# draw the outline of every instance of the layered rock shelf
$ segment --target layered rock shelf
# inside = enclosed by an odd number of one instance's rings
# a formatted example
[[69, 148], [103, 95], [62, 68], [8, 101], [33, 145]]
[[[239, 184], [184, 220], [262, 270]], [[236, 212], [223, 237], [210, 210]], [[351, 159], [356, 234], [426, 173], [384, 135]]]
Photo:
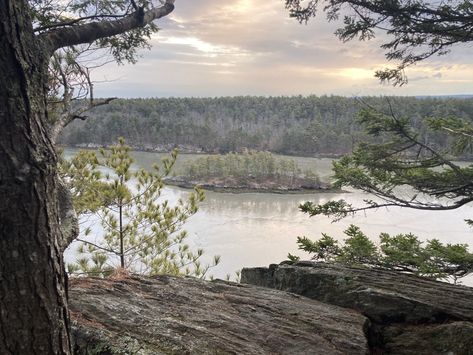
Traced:
[[459, 286], [386, 270], [347, 267], [338, 265], [309, 262], [300, 262], [293, 265], [272, 265], [267, 268], [248, 268], [242, 270], [242, 282], [287, 291], [328, 304], [341, 306], [358, 312], [370, 319], [370, 328], [367, 334], [371, 353], [380, 354], [473, 354], [473, 288], [463, 286]]
[[81, 278], [72, 280], [69, 292], [75, 350], [77, 354], [307, 354], [441, 354], [460, 355], [473, 353], [473, 289], [424, 279], [417, 277], [384, 270], [362, 269], [319, 263], [301, 262], [292, 265], [284, 264], [261, 268], [243, 268], [241, 284], [222, 281], [203, 281], [199, 279], [162, 276], [151, 278], [130, 276], [107, 279]]
[[70, 308], [72, 313], [75, 347], [77, 354], [222, 354], [367, 354], [368, 348], [365, 332], [368, 327], [368, 319], [356, 312], [336, 306], [329, 305], [286, 292], [253, 286], [219, 281], [209, 282], [191, 278], [179, 278], [163, 276], [152, 278], [133, 277], [113, 280], [95, 279], [79, 279], [73, 281], [70, 291]]

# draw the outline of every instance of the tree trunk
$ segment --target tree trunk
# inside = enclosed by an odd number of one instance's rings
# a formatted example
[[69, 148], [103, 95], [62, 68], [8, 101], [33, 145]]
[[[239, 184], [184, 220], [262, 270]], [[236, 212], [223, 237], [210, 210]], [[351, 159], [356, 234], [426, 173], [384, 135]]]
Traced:
[[47, 86], [47, 66], [50, 52], [34, 37], [26, 0], [1, 0], [0, 6], [0, 204], [0, 354], [70, 354], [70, 345], [64, 267], [59, 244], [61, 236], [57, 203], [56, 156], [53, 146], [46, 132], [47, 115], [46, 108]]

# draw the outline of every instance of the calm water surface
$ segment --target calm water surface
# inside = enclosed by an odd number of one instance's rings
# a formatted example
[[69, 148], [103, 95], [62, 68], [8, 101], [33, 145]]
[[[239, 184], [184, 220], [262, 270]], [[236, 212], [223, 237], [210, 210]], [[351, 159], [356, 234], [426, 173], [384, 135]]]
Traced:
[[[423, 239], [431, 239], [436, 238], [444, 242], [473, 244], [473, 231], [462, 221], [467, 218], [473, 218], [473, 206], [465, 206], [457, 210], [436, 212], [398, 208], [380, 209], [350, 217], [336, 223], [325, 217], [310, 217], [298, 211], [298, 205], [305, 201], [325, 202], [331, 199], [345, 199], [349, 202], [359, 205], [370, 196], [359, 192], [343, 193], [325, 193], [289, 195], [258, 193], [239, 194], [206, 192], [206, 199], [196, 214], [190, 218], [185, 227], [189, 234], [188, 242], [192, 246], [205, 248], [205, 255], [210, 262], [212, 255], [221, 255], [221, 263], [210, 272], [216, 277], [222, 278], [243, 267], [264, 266], [285, 260], [288, 252], [297, 255], [308, 257], [297, 250], [296, 240], [297, 236], [318, 237], [323, 232], [343, 241], [343, 231], [352, 223], [360, 226], [365, 233], [376, 241], [378, 235], [382, 232], [394, 233], [411, 232]], [[331, 159], [295, 158], [302, 167], [311, 167], [324, 179], [330, 177]], [[134, 152], [137, 166], [147, 168], [161, 159], [165, 154]], [[166, 187], [162, 197], [172, 202], [185, 197], [188, 191], [173, 187]], [[181, 154], [176, 165], [177, 171], [182, 167], [182, 163], [200, 156], [192, 154]], [[70, 249], [66, 254], [66, 259], [69, 263], [75, 259], [75, 253]], [[70, 156], [76, 150], [66, 149], [65, 156]], [[463, 283], [473, 285], [471, 278]]]

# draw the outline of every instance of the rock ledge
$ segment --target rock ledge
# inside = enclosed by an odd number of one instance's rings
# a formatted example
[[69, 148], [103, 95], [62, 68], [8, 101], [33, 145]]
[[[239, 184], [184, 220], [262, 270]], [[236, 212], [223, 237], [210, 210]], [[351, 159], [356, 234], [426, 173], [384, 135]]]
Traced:
[[242, 282], [292, 292], [316, 300], [358, 311], [372, 321], [368, 335], [371, 352], [387, 354], [473, 354], [473, 288], [458, 286], [385, 270], [346, 267], [338, 265], [310, 262], [302, 262], [291, 265], [271, 265], [267, 268], [248, 268], [242, 270]]
[[73, 331], [76, 354], [365, 354], [369, 351], [365, 335], [369, 321], [357, 312], [326, 304], [282, 291], [221, 281], [208, 282], [190, 278], [179, 278], [163, 276], [151, 278], [133, 277], [115, 280], [101, 279], [74, 279], [70, 288], [70, 306], [73, 322]]

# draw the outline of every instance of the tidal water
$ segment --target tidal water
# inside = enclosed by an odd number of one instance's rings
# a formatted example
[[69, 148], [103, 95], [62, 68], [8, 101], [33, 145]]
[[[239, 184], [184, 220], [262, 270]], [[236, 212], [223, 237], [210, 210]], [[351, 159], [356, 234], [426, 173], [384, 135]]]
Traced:
[[[473, 217], [473, 206], [465, 206], [457, 210], [433, 212], [399, 208], [382, 208], [346, 218], [336, 223], [325, 217], [310, 217], [299, 211], [298, 206], [305, 201], [323, 202], [333, 199], [344, 199], [351, 203], [361, 205], [364, 199], [371, 199], [369, 195], [359, 192], [333, 193], [291, 194], [247, 193], [242, 194], [226, 193], [218, 193], [209, 191], [198, 212], [188, 220], [183, 228], [189, 232], [188, 243], [193, 247], [200, 247], [205, 250], [204, 259], [210, 261], [213, 255], [221, 255], [221, 263], [209, 273], [220, 279], [244, 267], [263, 266], [285, 260], [288, 252], [308, 259], [308, 255], [297, 250], [296, 240], [298, 236], [305, 236], [316, 239], [324, 232], [339, 240], [344, 240], [343, 231], [351, 224], [356, 224], [376, 243], [380, 233], [403, 233], [412, 232], [423, 240], [436, 238], [443, 242], [454, 243], [467, 243], [473, 247], [473, 231], [464, 223], [464, 219]], [[314, 169], [323, 180], [330, 177], [331, 159], [305, 158], [295, 158], [302, 167]], [[148, 168], [162, 158], [165, 154], [134, 152], [136, 166]], [[188, 190], [172, 187], [165, 187], [162, 198], [174, 202], [188, 194]], [[194, 159], [202, 155], [185, 154], [179, 157], [176, 166], [177, 172], [186, 160]], [[73, 262], [76, 256], [74, 249], [66, 251], [66, 261]], [[76, 150], [66, 149], [65, 156], [71, 156]], [[463, 283], [473, 285], [470, 278]]]

